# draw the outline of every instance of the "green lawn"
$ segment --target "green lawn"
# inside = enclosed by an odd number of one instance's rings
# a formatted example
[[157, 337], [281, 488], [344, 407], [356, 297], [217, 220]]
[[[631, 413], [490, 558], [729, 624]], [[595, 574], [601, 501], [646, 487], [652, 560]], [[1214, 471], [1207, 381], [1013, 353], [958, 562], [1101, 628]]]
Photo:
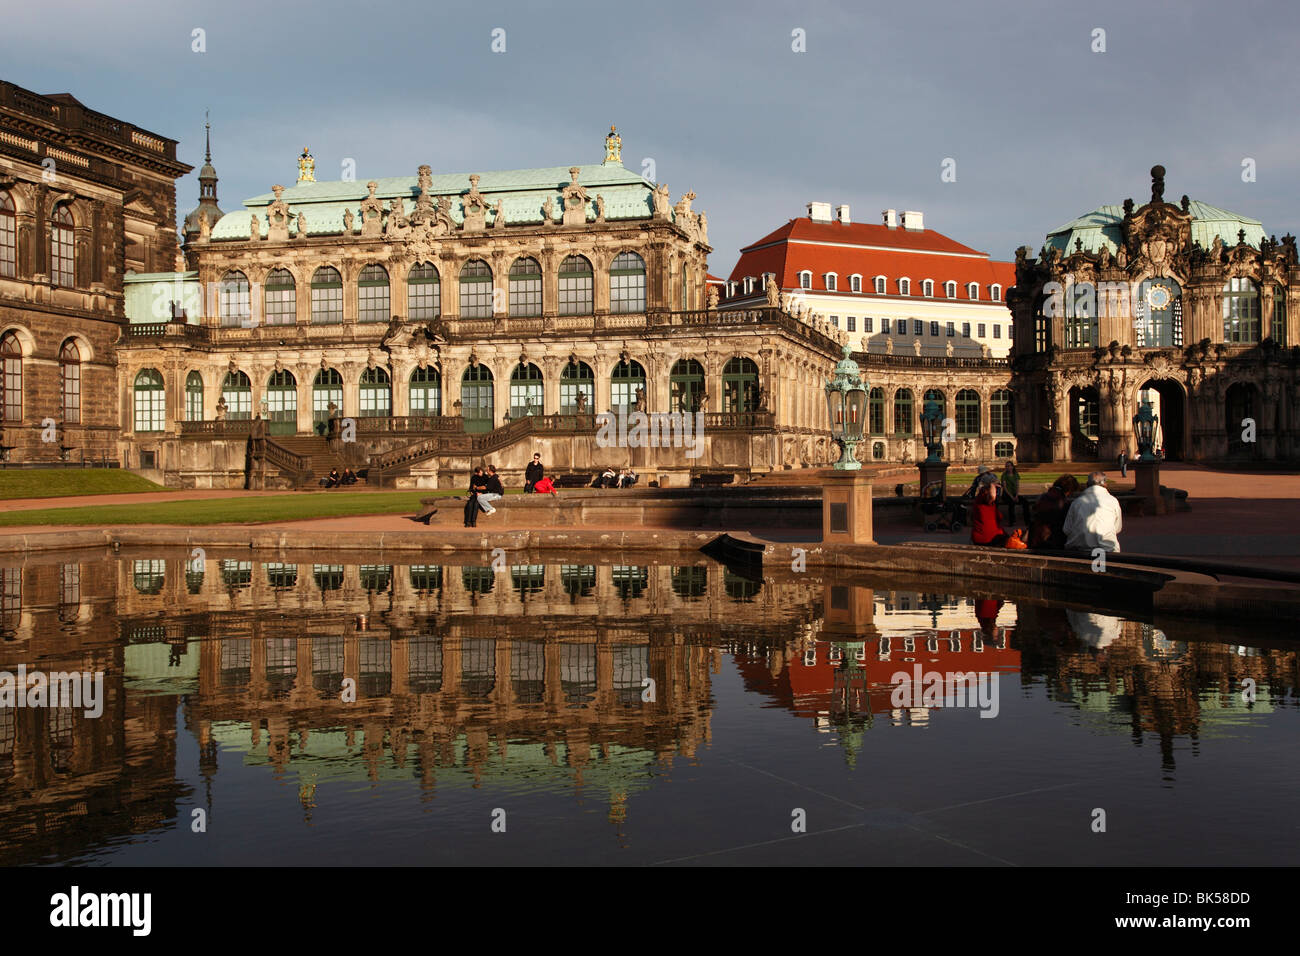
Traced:
[[100, 505], [71, 508], [57, 508], [0, 513], [0, 526], [54, 525], [103, 527], [116, 525], [155, 524], [200, 526], [227, 523], [257, 523], [374, 514], [416, 514], [421, 499], [438, 493], [428, 490], [391, 492], [330, 492], [149, 503]]
[[164, 492], [168, 489], [131, 472], [119, 469], [77, 469], [65, 469], [0, 470], [0, 500], [27, 498], [63, 497], [81, 495]]

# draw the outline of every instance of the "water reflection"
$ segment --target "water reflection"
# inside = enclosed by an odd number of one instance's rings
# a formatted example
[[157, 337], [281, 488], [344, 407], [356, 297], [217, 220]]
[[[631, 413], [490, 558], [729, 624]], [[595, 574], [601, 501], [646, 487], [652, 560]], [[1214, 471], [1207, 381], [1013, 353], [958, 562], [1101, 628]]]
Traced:
[[[304, 822], [332, 802], [350, 800], [335, 784], [392, 785], [395, 800], [434, 802], [473, 788], [595, 797], [621, 827], [632, 803], [679, 757], [710, 760], [719, 680], [733, 680], [837, 743], [851, 768], [880, 733], [943, 735], [957, 696], [898, 696], [899, 674], [997, 674], [1004, 696], [1040, 695], [1064, 721], [1083, 722], [1093, 733], [1159, 743], [1161, 768], [1172, 774], [1182, 739], [1192, 746], [1294, 704], [1297, 684], [1296, 650], [1180, 641], [1151, 626], [1081, 610], [822, 580], [809, 575], [755, 577], [686, 556], [676, 565], [625, 557], [615, 564], [519, 561], [501, 567], [460, 556], [446, 564], [320, 564], [321, 555], [261, 561], [215, 554], [205, 562], [186, 555], [35, 560], [5, 569], [0, 669], [103, 672], [107, 704], [97, 720], [74, 708], [0, 708], [0, 864], [108, 855], [126, 839], [184, 828], [191, 807], [209, 803], [224, 767], [254, 768], [241, 785], [259, 792], [258, 767], [295, 786]], [[1256, 681], [1259, 699], [1247, 705], [1239, 693], [1245, 677]], [[197, 773], [180, 760], [181, 743], [197, 750]], [[997, 740], [1006, 714], [979, 730]]]

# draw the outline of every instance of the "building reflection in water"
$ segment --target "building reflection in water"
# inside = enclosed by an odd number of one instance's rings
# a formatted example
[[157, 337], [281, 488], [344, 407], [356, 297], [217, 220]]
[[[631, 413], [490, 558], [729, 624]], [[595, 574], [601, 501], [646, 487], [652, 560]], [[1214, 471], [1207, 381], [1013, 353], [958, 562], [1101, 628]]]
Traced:
[[[751, 577], [702, 560], [670, 565], [626, 557], [619, 563], [519, 563], [500, 570], [480, 564], [342, 564], [285, 557], [264, 561], [213, 551], [204, 560], [187, 555], [51, 555], [4, 567], [0, 670], [103, 671], [107, 701], [98, 720], [74, 709], [0, 709], [0, 863], [76, 859], [144, 833], [188, 825], [190, 808], [211, 805], [215, 776], [227, 761], [260, 768], [294, 785], [306, 821], [345, 784], [405, 781], [427, 802], [462, 787], [549, 790], [602, 801], [615, 828], [635, 813], [635, 797], [679, 757], [694, 758], [710, 744], [713, 683], [725, 651], [732, 654], [747, 687], [837, 736], [852, 763], [872, 732], [934, 725], [934, 707], [894, 706], [889, 690], [893, 674], [917, 665], [940, 671], [994, 671], [1034, 686], [1102, 732], [1157, 739], [1170, 769], [1175, 738], [1203, 739], [1230, 722], [1268, 712], [1270, 698], [1295, 699], [1296, 652], [1174, 641], [1147, 625], [1044, 607], [824, 582], [809, 575]], [[177, 767], [178, 731], [198, 742], [199, 774], [187, 781]], [[1258, 683], [1258, 702], [1241, 704], [1239, 690], [1245, 676]]]

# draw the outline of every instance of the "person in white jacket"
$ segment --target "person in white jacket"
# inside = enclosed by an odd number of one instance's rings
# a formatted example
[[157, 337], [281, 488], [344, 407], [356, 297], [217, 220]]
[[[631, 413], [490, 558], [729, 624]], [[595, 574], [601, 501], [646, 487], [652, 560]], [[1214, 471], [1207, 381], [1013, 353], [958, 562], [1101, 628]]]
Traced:
[[1118, 500], [1106, 489], [1106, 475], [1100, 471], [1089, 475], [1087, 486], [1070, 504], [1064, 526], [1067, 548], [1091, 551], [1099, 547], [1108, 552], [1120, 552], [1118, 535], [1122, 529], [1122, 512]]

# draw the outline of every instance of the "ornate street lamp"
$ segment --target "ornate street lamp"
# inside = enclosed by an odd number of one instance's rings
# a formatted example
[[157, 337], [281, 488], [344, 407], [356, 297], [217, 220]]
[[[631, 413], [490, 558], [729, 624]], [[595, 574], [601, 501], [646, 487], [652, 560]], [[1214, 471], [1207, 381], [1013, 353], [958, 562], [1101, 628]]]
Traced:
[[1138, 460], [1143, 461], [1155, 461], [1156, 457], [1153, 452], [1155, 439], [1155, 433], [1159, 418], [1154, 412], [1150, 402], [1143, 402], [1137, 413], [1132, 418], [1139, 453]]
[[863, 466], [855, 458], [854, 448], [862, 441], [867, 403], [867, 394], [859, 365], [850, 358], [852, 350], [849, 345], [844, 345], [842, 360], [836, 365], [833, 377], [827, 380], [825, 390], [832, 438], [842, 449], [841, 457], [832, 467], [837, 470], [858, 470]]
[[941, 404], [932, 398], [925, 402], [920, 418], [923, 439], [927, 452], [926, 462], [936, 463], [942, 461], [942, 436], [943, 408]]

